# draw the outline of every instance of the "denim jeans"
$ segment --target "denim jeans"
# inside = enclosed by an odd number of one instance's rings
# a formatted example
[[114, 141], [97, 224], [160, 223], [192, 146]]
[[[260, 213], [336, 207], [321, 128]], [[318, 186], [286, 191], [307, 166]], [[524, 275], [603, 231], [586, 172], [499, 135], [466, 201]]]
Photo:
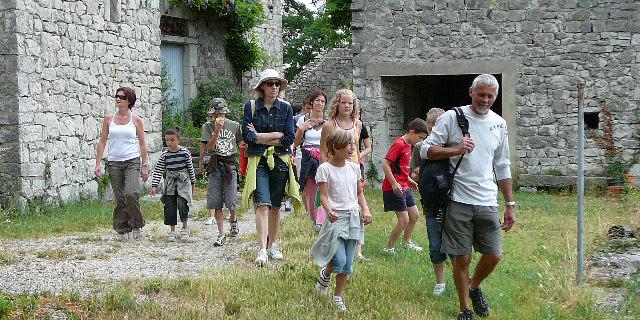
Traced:
[[426, 221], [427, 233], [429, 241], [429, 249], [430, 259], [433, 264], [438, 264], [444, 262], [448, 256], [445, 253], [441, 252], [442, 238], [442, 224], [437, 222], [435, 217], [431, 215], [427, 215]]
[[265, 205], [275, 208], [280, 208], [285, 193], [285, 189], [289, 175], [289, 168], [287, 164], [278, 157], [274, 155], [275, 165], [273, 169], [269, 169], [265, 157], [261, 158], [256, 171], [256, 188], [254, 192], [254, 201], [256, 206]]
[[333, 268], [333, 272], [337, 274], [345, 274], [349, 275], [353, 273], [353, 262], [354, 256], [357, 240], [353, 239], [346, 240], [342, 238], [338, 238], [339, 244], [336, 252], [332, 260]]
[[177, 196], [177, 191], [175, 195], [164, 195], [164, 224], [167, 225], [173, 226], [177, 225], [177, 213], [179, 212], [181, 221], [184, 222], [188, 220], [189, 209], [188, 205], [187, 200], [178, 195]]

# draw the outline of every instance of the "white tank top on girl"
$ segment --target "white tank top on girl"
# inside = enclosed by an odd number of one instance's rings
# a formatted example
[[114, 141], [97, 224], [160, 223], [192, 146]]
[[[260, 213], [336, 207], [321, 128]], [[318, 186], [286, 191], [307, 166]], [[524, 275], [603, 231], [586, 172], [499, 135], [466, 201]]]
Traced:
[[[320, 145], [320, 141], [322, 129], [322, 125], [317, 130], [313, 128], [308, 129], [304, 134], [303, 138], [303, 142], [302, 145], [305, 146], [318, 146]], [[304, 117], [300, 117], [296, 125], [297, 127], [301, 127], [304, 123], [305, 121]]]
[[[136, 127], [130, 118], [129, 123], [122, 125], [115, 124], [113, 117], [109, 127], [108, 142], [109, 140], [108, 151], [108, 161], [125, 161], [140, 157], [140, 148], [136, 131]], [[130, 117], [133, 118], [133, 113]]]

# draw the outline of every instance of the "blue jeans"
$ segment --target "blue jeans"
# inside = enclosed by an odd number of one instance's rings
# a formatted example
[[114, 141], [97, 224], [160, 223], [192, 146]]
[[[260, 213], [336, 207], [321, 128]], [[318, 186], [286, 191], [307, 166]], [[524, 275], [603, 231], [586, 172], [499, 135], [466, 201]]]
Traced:
[[437, 222], [435, 218], [431, 215], [427, 215], [426, 222], [427, 232], [429, 243], [429, 249], [430, 259], [433, 264], [438, 264], [444, 262], [448, 256], [446, 254], [441, 252], [442, 238], [442, 224]]
[[261, 158], [256, 170], [256, 188], [254, 192], [254, 202], [256, 206], [267, 205], [274, 208], [280, 208], [282, 200], [285, 194], [285, 189], [289, 175], [289, 168], [287, 164], [278, 157], [274, 155], [275, 165], [273, 169], [269, 169], [265, 157]]
[[332, 260], [333, 268], [333, 272], [337, 274], [345, 274], [349, 275], [353, 273], [353, 260], [357, 241], [353, 239], [346, 240], [342, 238], [338, 238], [339, 244], [336, 252]]

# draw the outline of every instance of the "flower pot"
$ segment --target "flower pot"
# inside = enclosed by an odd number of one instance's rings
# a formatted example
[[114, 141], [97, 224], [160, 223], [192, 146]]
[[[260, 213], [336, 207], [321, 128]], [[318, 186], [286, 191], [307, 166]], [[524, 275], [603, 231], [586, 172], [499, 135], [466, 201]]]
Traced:
[[623, 184], [623, 183], [622, 179], [616, 178], [611, 178], [607, 179], [607, 186], [622, 186]]
[[610, 197], [619, 197], [622, 195], [623, 187], [622, 185], [618, 185], [614, 186], [607, 186], [605, 196]]
[[634, 183], [634, 176], [628, 173], [626, 175], [625, 173], [626, 183], [629, 185], [633, 185]]

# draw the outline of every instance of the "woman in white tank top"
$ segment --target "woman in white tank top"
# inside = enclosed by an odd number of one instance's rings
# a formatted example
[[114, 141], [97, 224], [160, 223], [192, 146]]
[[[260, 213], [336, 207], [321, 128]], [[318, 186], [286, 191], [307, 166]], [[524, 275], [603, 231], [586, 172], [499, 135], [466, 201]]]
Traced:
[[108, 173], [116, 204], [113, 215], [113, 228], [120, 236], [120, 240], [127, 240], [130, 234], [136, 239], [142, 238], [141, 228], [145, 225], [139, 205], [139, 179], [140, 175], [145, 182], [148, 178], [148, 155], [142, 118], [131, 112], [136, 100], [135, 92], [132, 88], [122, 87], [116, 90], [115, 103], [118, 109], [115, 113], [107, 114], [103, 120], [102, 128], [97, 148], [95, 172], [96, 176], [101, 177], [104, 172], [101, 165], [104, 151], [108, 139]]

